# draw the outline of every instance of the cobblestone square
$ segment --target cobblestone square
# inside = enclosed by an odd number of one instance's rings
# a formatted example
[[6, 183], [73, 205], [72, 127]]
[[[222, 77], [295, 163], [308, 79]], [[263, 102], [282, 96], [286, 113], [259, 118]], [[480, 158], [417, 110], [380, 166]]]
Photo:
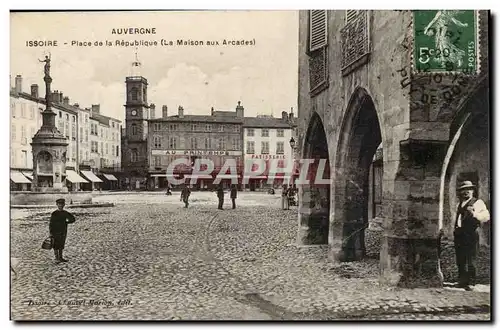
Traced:
[[93, 201], [115, 203], [115, 207], [86, 209], [68, 208], [78, 220], [69, 227], [65, 253], [69, 263], [54, 264], [52, 251], [41, 250], [41, 243], [48, 235], [49, 210], [11, 210], [11, 255], [16, 273], [11, 275], [11, 319], [16, 320], [337, 320], [341, 319], [406, 320], [490, 320], [490, 292], [437, 289], [400, 289], [378, 285], [378, 259], [368, 259], [361, 262], [334, 264], [327, 260], [327, 246], [297, 247], [297, 208], [286, 211], [280, 210], [280, 195], [240, 192], [235, 210], [230, 209], [230, 200], [226, 197], [224, 210], [218, 211], [215, 192], [193, 192], [189, 208], [184, 209], [177, 192], [172, 196], [150, 193], [129, 193], [98, 195]]

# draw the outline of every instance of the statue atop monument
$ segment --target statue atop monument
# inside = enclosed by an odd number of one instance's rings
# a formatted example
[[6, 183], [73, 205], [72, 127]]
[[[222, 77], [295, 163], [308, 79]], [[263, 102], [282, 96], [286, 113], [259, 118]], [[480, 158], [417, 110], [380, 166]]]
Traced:
[[51, 61], [50, 56], [48, 56], [46, 55], [44, 60], [39, 60], [39, 62], [43, 62], [45, 63], [44, 68], [45, 78], [50, 78], [50, 63]]

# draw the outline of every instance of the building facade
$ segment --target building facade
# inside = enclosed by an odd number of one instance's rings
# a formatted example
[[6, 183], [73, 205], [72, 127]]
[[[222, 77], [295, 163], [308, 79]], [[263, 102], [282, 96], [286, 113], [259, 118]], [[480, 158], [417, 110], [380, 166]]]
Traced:
[[[45, 99], [40, 97], [38, 85], [33, 84], [29, 93], [23, 93], [22, 76], [18, 75], [15, 79], [15, 86], [10, 91], [11, 125], [11, 190], [29, 190], [32, 178], [33, 160], [31, 142], [32, 138], [42, 125], [42, 112], [45, 108]], [[56, 115], [55, 121], [57, 129], [66, 137], [68, 144], [66, 155], [66, 168], [70, 173], [65, 179], [65, 184], [72, 190], [77, 190], [83, 188], [79, 185], [90, 181], [84, 177], [80, 177], [80, 169], [99, 174], [103, 168], [100, 162], [92, 163], [92, 141], [91, 127], [92, 117], [90, 109], [81, 109], [77, 103], [71, 105], [68, 97], [64, 96], [62, 92], [54, 91], [51, 96], [52, 100], [52, 109]], [[121, 157], [114, 154], [105, 155], [108, 164], [115, 164], [114, 170], [118, 170], [121, 166]], [[120, 133], [120, 121], [112, 118], [106, 117], [105, 126], [111, 123], [116, 126], [115, 131]], [[121, 136], [117, 133], [117, 141], [113, 141], [113, 145], [120, 145]], [[14, 181], [24, 181], [18, 183]]]
[[148, 147], [147, 143], [149, 127], [148, 122], [150, 118], [150, 107], [147, 102], [147, 88], [148, 84], [147, 79], [141, 76], [131, 76], [126, 78], [126, 93], [125, 116], [125, 134], [122, 140], [122, 163], [124, 170], [124, 174], [122, 184], [129, 189], [147, 189], [148, 167]]
[[411, 11], [366, 11], [362, 10], [334, 11], [313, 10], [299, 12], [299, 79], [298, 138], [301, 157], [328, 159], [331, 184], [320, 186], [299, 186], [299, 200], [298, 243], [303, 244], [328, 244], [331, 258], [337, 260], [355, 260], [365, 256], [364, 231], [370, 221], [367, 210], [372, 209], [375, 193], [379, 207], [375, 211], [382, 220], [383, 235], [380, 254], [381, 279], [388, 283], [404, 286], [438, 286], [442, 284], [438, 252], [438, 235], [441, 228], [448, 236], [452, 235], [457, 200], [455, 190], [459, 180], [472, 180], [478, 188], [477, 195], [489, 205], [490, 199], [489, 137], [488, 15], [486, 11], [473, 12], [475, 19], [468, 25], [474, 32], [468, 60], [476, 63], [474, 76], [460, 72], [417, 72], [414, 65], [420, 57], [412, 54], [415, 43], [415, 13]]
[[[235, 111], [216, 111], [212, 108], [211, 115], [191, 115], [184, 113], [183, 107], [179, 105], [177, 114], [169, 116], [167, 106], [162, 106], [162, 117], [150, 120], [150, 129], [148, 137], [148, 160], [149, 184], [150, 188], [161, 188], [166, 187], [168, 174], [172, 175], [177, 178], [184, 178], [186, 183], [192, 183], [193, 189], [211, 189], [216, 175], [221, 174], [222, 184], [228, 187], [233, 176], [241, 182], [243, 167], [242, 123], [245, 110], [239, 101]], [[198, 158], [210, 160], [214, 165], [212, 172], [202, 165], [199, 169], [208, 173], [203, 176], [193, 176], [193, 166]], [[237, 173], [219, 173], [229, 159], [234, 161]], [[173, 167], [172, 162], [179, 159], [186, 159], [187, 165], [180, 165]], [[171, 173], [166, 173], [170, 165]]]
[[[276, 175], [268, 174], [273, 161], [278, 168], [285, 168], [294, 162], [294, 153], [290, 141], [294, 136], [294, 123], [295, 119], [292, 112], [288, 113], [283, 110], [281, 119], [268, 116], [252, 117], [245, 117], [243, 121], [243, 138], [244, 158], [246, 164], [252, 164], [255, 159], [263, 160], [264, 169], [260, 175], [256, 175], [249, 179], [245, 187], [251, 190], [261, 189], [269, 186], [278, 187], [284, 184], [289, 184], [293, 181], [289, 180], [294, 172], [292, 167], [289, 175], [281, 174]], [[273, 184], [268, 184], [269, 179], [273, 180]]]

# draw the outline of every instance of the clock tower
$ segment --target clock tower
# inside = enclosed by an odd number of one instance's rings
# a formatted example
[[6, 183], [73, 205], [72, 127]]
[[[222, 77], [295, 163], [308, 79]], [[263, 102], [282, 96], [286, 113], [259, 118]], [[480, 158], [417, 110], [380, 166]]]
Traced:
[[127, 174], [128, 183], [131, 189], [138, 189], [143, 188], [143, 182], [147, 181], [148, 164], [147, 141], [149, 113], [149, 107], [147, 101], [147, 91], [148, 81], [139, 72], [141, 65], [137, 58], [136, 53], [136, 60], [132, 64], [132, 71], [130, 76], [126, 77], [125, 83], [126, 87], [125, 120], [125, 137], [121, 140], [123, 141], [122, 152], [122, 162], [124, 170]]

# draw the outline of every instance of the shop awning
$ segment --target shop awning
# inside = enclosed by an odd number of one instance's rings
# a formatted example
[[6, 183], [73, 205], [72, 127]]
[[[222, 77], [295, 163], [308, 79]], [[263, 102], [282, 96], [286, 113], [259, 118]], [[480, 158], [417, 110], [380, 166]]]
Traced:
[[31, 183], [31, 181], [20, 172], [18, 171], [10, 171], [10, 179], [15, 183]]
[[89, 182], [82, 177], [76, 172], [72, 170], [66, 170], [66, 180], [70, 181], [72, 183], [87, 183]]
[[22, 174], [28, 178], [28, 179], [33, 180], [33, 172], [31, 171], [21, 171]]
[[82, 173], [89, 181], [94, 182], [104, 182], [96, 176], [93, 172], [89, 171], [81, 171], [81, 175]]
[[110, 174], [102, 174], [107, 180], [112, 181], [118, 181], [116, 177], [114, 175]]

